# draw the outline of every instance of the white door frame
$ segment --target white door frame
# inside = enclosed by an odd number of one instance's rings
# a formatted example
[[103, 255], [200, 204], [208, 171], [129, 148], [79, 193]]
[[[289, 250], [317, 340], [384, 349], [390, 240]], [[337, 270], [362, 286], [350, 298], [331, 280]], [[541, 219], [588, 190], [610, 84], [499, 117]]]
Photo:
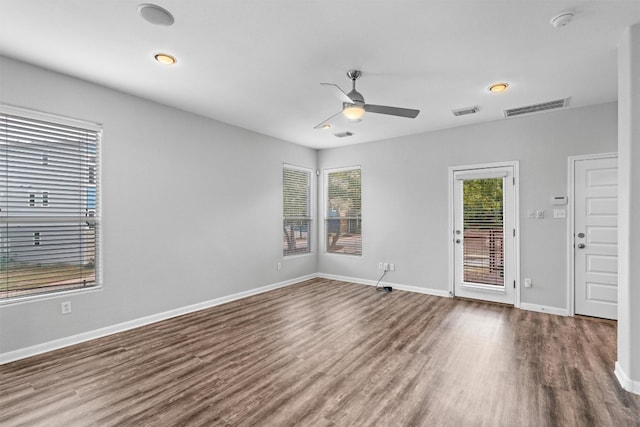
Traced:
[[447, 233], [448, 239], [448, 268], [449, 296], [454, 297], [455, 273], [455, 199], [454, 194], [456, 181], [454, 174], [459, 171], [474, 169], [482, 169], [498, 167], [513, 167], [513, 177], [515, 181], [514, 192], [514, 225], [515, 229], [514, 260], [515, 265], [512, 267], [514, 271], [514, 277], [516, 281], [514, 307], [520, 308], [520, 242], [519, 187], [519, 161], [512, 161], [480, 164], [452, 166], [448, 167], [449, 181], [449, 210], [448, 229]]
[[568, 175], [567, 179], [568, 187], [567, 223], [567, 243], [566, 245], [567, 251], [567, 310], [569, 316], [575, 316], [575, 250], [574, 244], [575, 224], [574, 214], [575, 210], [575, 167], [577, 161], [602, 159], [611, 158], [616, 158], [619, 156], [615, 151], [610, 153], [593, 154], [570, 156], [568, 158]]

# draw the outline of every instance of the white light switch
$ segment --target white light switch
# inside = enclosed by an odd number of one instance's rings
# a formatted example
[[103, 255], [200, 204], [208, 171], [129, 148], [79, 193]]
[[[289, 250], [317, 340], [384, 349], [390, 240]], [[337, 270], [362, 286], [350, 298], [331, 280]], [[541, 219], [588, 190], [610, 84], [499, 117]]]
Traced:
[[535, 219], [535, 211], [531, 209], [530, 208], [527, 212], [527, 217], [531, 219]]
[[562, 219], [566, 218], [566, 209], [559, 208], [561, 209], [554, 209], [554, 218]]

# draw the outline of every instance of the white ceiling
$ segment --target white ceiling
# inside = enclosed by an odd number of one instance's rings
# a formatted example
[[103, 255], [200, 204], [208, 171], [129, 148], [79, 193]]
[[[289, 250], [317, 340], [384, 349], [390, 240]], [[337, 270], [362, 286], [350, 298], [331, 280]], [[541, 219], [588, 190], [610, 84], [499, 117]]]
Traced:
[[[321, 149], [494, 120], [504, 120], [502, 110], [571, 96], [570, 108], [617, 100], [616, 46], [626, 28], [640, 21], [640, 0], [567, 1], [563, 0], [444, 1], [368, 0], [0, 0], [0, 54], [15, 58], [294, 143]], [[334, 82], [348, 92], [350, 84], [345, 71], [356, 68], [364, 71], [357, 88], [369, 103], [421, 109], [415, 120], [368, 113], [360, 123], [340, 122], [328, 130], [313, 130], [313, 126], [340, 110], [342, 104], [319, 82]], [[153, 26], [138, 15], [137, 6], [145, 1], [161, 5], [176, 17], [173, 27]], [[549, 19], [565, 10], [575, 11], [572, 24], [556, 30]], [[161, 66], [152, 57], [162, 50], [179, 58], [175, 67]], [[481, 110], [473, 116], [454, 117], [450, 110], [475, 105]], [[510, 91], [500, 94], [488, 93], [488, 85], [500, 81], [510, 82]], [[349, 130], [355, 136], [339, 139], [332, 133]]]

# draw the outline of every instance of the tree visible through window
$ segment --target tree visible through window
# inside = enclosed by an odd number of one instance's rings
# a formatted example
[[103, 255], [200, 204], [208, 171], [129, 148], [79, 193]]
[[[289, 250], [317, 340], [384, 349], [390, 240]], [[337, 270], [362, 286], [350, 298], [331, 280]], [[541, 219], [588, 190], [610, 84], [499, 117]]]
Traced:
[[99, 231], [99, 217], [97, 213], [98, 175], [98, 149], [100, 130], [99, 126], [39, 114], [3, 106], [0, 110], [0, 227], [0, 300], [73, 289], [95, 286], [97, 282], [97, 246]]
[[463, 184], [463, 204], [464, 260], [464, 281], [468, 282], [504, 286], [504, 232], [503, 228], [504, 216], [503, 178], [466, 179]]
[[285, 165], [283, 168], [283, 256], [310, 253], [311, 231], [311, 170]]
[[362, 239], [361, 228], [362, 224], [361, 193], [361, 171], [358, 167], [346, 169], [326, 171], [325, 176], [326, 199], [325, 222], [327, 252], [356, 255], [362, 255]]

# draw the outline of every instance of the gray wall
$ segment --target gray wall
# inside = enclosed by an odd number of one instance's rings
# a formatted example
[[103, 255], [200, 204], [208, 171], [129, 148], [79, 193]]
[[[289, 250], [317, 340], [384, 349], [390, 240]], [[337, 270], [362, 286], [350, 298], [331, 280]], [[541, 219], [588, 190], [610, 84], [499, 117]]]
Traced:
[[[534, 287], [522, 290], [521, 302], [564, 309], [567, 305], [566, 262], [566, 219], [552, 219], [551, 196], [567, 195], [567, 156], [591, 153], [615, 152], [617, 148], [616, 103], [547, 113], [411, 136], [385, 141], [320, 151], [318, 164], [321, 169], [352, 165], [362, 165], [363, 255], [358, 258], [319, 253], [319, 271], [333, 274], [372, 280], [379, 278], [378, 261], [396, 263], [396, 271], [388, 273], [384, 280], [394, 283], [443, 291], [448, 291], [448, 241], [450, 234], [448, 222], [448, 166], [520, 160], [521, 277], [532, 277]], [[527, 209], [545, 209], [546, 217], [542, 220], [526, 219]]]
[[[0, 307], [0, 349], [3, 353], [283, 281], [317, 272], [316, 255], [286, 259], [278, 272], [275, 264], [282, 260], [282, 164], [285, 162], [316, 169], [315, 151], [161, 105], [5, 58], [0, 57], [0, 102], [103, 124], [102, 159], [102, 213], [104, 290]], [[60, 301], [72, 301], [73, 313], [60, 315]]]

